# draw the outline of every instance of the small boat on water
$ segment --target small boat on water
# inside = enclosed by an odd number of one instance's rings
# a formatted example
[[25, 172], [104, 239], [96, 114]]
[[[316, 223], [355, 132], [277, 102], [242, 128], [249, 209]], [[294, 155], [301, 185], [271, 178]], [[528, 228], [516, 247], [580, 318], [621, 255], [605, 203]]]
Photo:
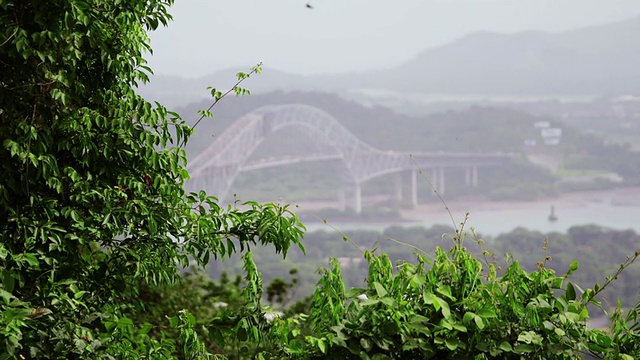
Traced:
[[558, 218], [556, 214], [555, 213], [555, 209], [553, 205], [551, 208], [550, 216], [549, 214], [548, 219], [550, 222], [554, 222], [558, 220]]

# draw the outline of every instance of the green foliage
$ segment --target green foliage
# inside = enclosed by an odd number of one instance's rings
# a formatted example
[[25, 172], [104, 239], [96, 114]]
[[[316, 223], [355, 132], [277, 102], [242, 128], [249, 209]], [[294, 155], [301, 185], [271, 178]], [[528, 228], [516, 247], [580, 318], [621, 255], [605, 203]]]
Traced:
[[492, 263], [484, 270], [482, 264], [458, 244], [448, 252], [438, 247], [433, 262], [418, 254], [417, 263], [400, 262], [395, 268], [385, 253], [378, 256], [368, 251], [365, 256], [370, 265], [366, 288], [355, 288], [346, 293], [340, 286], [340, 269], [335, 261], [332, 270], [325, 271], [313, 299], [307, 325], [313, 333], [304, 337], [304, 348], [298, 349], [299, 342], [291, 342], [295, 347], [283, 349], [303, 358], [390, 359], [523, 359], [582, 359], [582, 354], [591, 353], [608, 359], [637, 358], [637, 329], [633, 332], [621, 319], [615, 322], [613, 335], [600, 330], [588, 328], [586, 322], [590, 317], [585, 304], [595, 302], [593, 295], [600, 290], [586, 290], [580, 297], [574, 285], [567, 280], [570, 274], [578, 268], [575, 262], [565, 275], [557, 276], [554, 271], [543, 266], [532, 272], [523, 271], [517, 262], [511, 263], [502, 276], [498, 276]]
[[[168, 22], [168, 1], [45, 0], [22, 1], [0, 0], [1, 47], [0, 76], [0, 287], [0, 359], [49, 358], [165, 359], [170, 358], [198, 359], [214, 357], [273, 359], [292, 358], [492, 358], [567, 359], [587, 351], [613, 359], [638, 358], [638, 306], [624, 319], [620, 310], [614, 314], [611, 333], [586, 328], [587, 304], [617, 278], [640, 254], [630, 257], [603, 285], [582, 291], [566, 280], [577, 264], [561, 277], [542, 266], [528, 273], [515, 261], [499, 277], [493, 264], [479, 262], [464, 247], [458, 235], [450, 251], [438, 247], [432, 261], [421, 252], [415, 264], [403, 261], [394, 267], [388, 255], [363, 252], [369, 268], [365, 287], [346, 290], [338, 260], [332, 260], [332, 269], [324, 269], [306, 313], [284, 317], [263, 304], [263, 279], [250, 250], [254, 245], [268, 245], [284, 257], [294, 244], [304, 252], [301, 242], [304, 228], [287, 206], [247, 202], [239, 208], [218, 206], [216, 198], [203, 192], [186, 193], [183, 186], [188, 177], [183, 146], [194, 131], [178, 115], [136, 96], [134, 87], [151, 73], [141, 54], [150, 49], [146, 32]], [[241, 251], [244, 279], [214, 283], [186, 277], [186, 293], [178, 293], [173, 283], [186, 265], [206, 265], [210, 259], [225, 259]], [[282, 303], [295, 284], [282, 281], [267, 285], [267, 298]], [[238, 74], [238, 83], [227, 93], [246, 94], [237, 84], [261, 69]], [[215, 105], [226, 93], [211, 89]], [[210, 108], [201, 112], [202, 117], [211, 116]]]
[[170, 339], [150, 336], [151, 326], [134, 322], [125, 314], [137, 314], [143, 307], [130, 301], [139, 294], [139, 284], [167, 284], [175, 279], [180, 268], [194, 262], [203, 266], [211, 258], [228, 257], [238, 249], [245, 250], [256, 243], [275, 245], [276, 252], [286, 254], [292, 242], [298, 245], [304, 228], [286, 206], [250, 203], [239, 209], [218, 207], [216, 198], [203, 192], [186, 194], [183, 186], [188, 177], [185, 151], [180, 147], [193, 132], [178, 115], [157, 104], [150, 104], [133, 92], [136, 84], [147, 81], [150, 73], [142, 54], [150, 49], [146, 32], [170, 21], [167, 8], [173, 1], [36, 0], [32, 1], [0, 1], [1, 46], [0, 76], [0, 227], [0, 348], [11, 358], [26, 356], [36, 358], [170, 358], [179, 352], [188, 358], [203, 358], [205, 350], [194, 332], [195, 319], [186, 310], [164, 315], [177, 335]]
[[[494, 239], [491, 244], [492, 250], [499, 254], [510, 253], [512, 257], [520, 262], [524, 270], [533, 271], [538, 267], [539, 260], [548, 256], [547, 264], [560, 272], [567, 271], [573, 261], [578, 261], [581, 265], [581, 270], [573, 275], [574, 283], [584, 287], [604, 280], [605, 276], [616, 272], [620, 263], [624, 262], [634, 249], [640, 249], [640, 236], [631, 230], [621, 231], [609, 229], [594, 225], [585, 225], [570, 227], [566, 234], [556, 233], [545, 234], [520, 228], [515, 229], [508, 233], [502, 234]], [[637, 302], [640, 298], [638, 275], [640, 271], [640, 264], [635, 264], [619, 275], [617, 281], [608, 286], [606, 291], [601, 292], [599, 299], [609, 308], [615, 308], [619, 298], [626, 308]]]
[[[232, 359], [266, 358], [317, 359], [385, 359], [581, 359], [586, 353], [604, 359], [634, 359], [639, 357], [640, 309], [638, 305], [625, 316], [620, 303], [612, 314], [610, 330], [591, 329], [586, 325], [591, 315], [588, 305], [601, 306], [596, 299], [628, 271], [638, 255], [632, 256], [615, 270], [604, 284], [583, 289], [571, 280], [580, 274], [577, 261], [571, 262], [561, 277], [547, 267], [551, 259], [548, 255], [535, 265], [532, 271], [524, 270], [518, 261], [509, 260], [504, 270], [495, 262], [480, 240], [464, 242], [455, 234], [453, 241], [437, 246], [434, 256], [417, 249], [416, 261], [399, 260], [395, 265], [386, 253], [364, 252], [367, 268], [365, 286], [356, 286], [347, 291], [341, 267], [336, 259], [331, 260], [331, 269], [320, 268], [320, 278], [313, 296], [294, 305], [295, 309], [276, 315], [271, 307], [259, 304], [257, 289], [261, 288], [262, 279], [254, 265], [244, 260], [246, 289], [251, 292], [239, 297], [240, 287], [223, 278], [228, 293], [204, 290], [204, 294], [221, 294], [206, 300], [206, 296], [195, 295], [196, 303], [209, 304], [229, 295], [230, 305], [221, 311], [206, 305], [198, 310], [196, 305], [193, 313], [213, 319], [201, 321], [201, 337], [209, 348]], [[437, 232], [448, 232], [447, 228], [425, 229], [415, 228], [403, 234], [429, 238]], [[544, 235], [524, 232], [522, 242], [534, 247], [524, 249], [530, 254], [536, 252], [535, 243]], [[287, 291], [286, 281], [278, 280], [271, 283], [275, 288]], [[387, 236], [401, 237], [400, 227], [386, 231]], [[175, 293], [189, 295], [200, 291], [183, 288]], [[262, 298], [275, 299], [267, 286]], [[191, 304], [174, 293], [171, 297], [185, 304]], [[593, 235], [593, 229], [574, 229]], [[553, 252], [558, 245], [547, 244], [548, 248]], [[475, 257], [467, 248], [482, 255]], [[207, 285], [198, 289], [220, 288]], [[335, 250], [345, 256], [345, 250]], [[260, 306], [262, 310], [256, 314], [255, 309]]]
[[[624, 262], [632, 249], [640, 249], [640, 236], [632, 230], [614, 230], [592, 225], [571, 227], [568, 232], [553, 232], [545, 233], [518, 228], [495, 237], [477, 236], [486, 240], [485, 246], [493, 255], [489, 254], [488, 259], [496, 258], [502, 266], [503, 255], [508, 252], [513, 259], [517, 260], [525, 271], [534, 271], [548, 255], [547, 265], [560, 273], [566, 272], [574, 260], [580, 262], [580, 270], [572, 275], [572, 282], [584, 288], [603, 281], [606, 275], [615, 274], [620, 263]], [[317, 231], [306, 232], [304, 242], [306, 254], [296, 248], [289, 252], [284, 262], [269, 248], [257, 247], [252, 250], [254, 258], [262, 273], [266, 284], [277, 278], [284, 278], [290, 268], [296, 267], [299, 279], [294, 297], [294, 301], [313, 293], [318, 278], [317, 269], [326, 265], [330, 257], [337, 257], [342, 266], [341, 273], [346, 287], [361, 287], [368, 272], [367, 262], [363, 258], [360, 250], [342, 239], [343, 234], [338, 234], [334, 231]], [[415, 248], [432, 249], [440, 245], [447, 252], [453, 245], [452, 239], [456, 231], [450, 226], [439, 225], [429, 228], [404, 226], [390, 227], [384, 230], [344, 230], [344, 236], [366, 249], [377, 249], [376, 253], [386, 253], [394, 264], [399, 260], [413, 261]], [[608, 310], [616, 307], [618, 298], [627, 309], [640, 300], [640, 264], [634, 264], [625, 270], [606, 290], [601, 292], [598, 298]], [[224, 263], [212, 263], [206, 271], [215, 279], [224, 271], [234, 274], [242, 273], [241, 263], [233, 259]], [[482, 251], [475, 241], [467, 241], [464, 246], [479, 258], [484, 258]], [[333, 224], [332, 218], [327, 214], [328, 223]], [[399, 247], [399, 242], [408, 245]]]

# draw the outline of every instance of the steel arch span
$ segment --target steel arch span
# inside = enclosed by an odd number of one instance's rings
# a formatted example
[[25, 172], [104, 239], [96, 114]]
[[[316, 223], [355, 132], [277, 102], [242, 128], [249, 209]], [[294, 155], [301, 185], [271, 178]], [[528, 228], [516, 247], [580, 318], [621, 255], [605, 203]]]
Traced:
[[[501, 165], [518, 155], [501, 153], [450, 153], [446, 152], [410, 153], [378, 150], [360, 140], [329, 114], [312, 106], [298, 104], [264, 106], [239, 118], [211, 143], [211, 145], [189, 163], [188, 169], [192, 179], [186, 184], [187, 190], [205, 189], [223, 201], [239, 172], [306, 161], [334, 159], [341, 160], [346, 171], [340, 175], [343, 185], [339, 192], [341, 207], [345, 206], [345, 192], [349, 187], [353, 191], [354, 207], [358, 214], [361, 210], [361, 184], [375, 177], [407, 171], [411, 171], [411, 203], [417, 205], [416, 173], [418, 169], [432, 171], [432, 185], [440, 195], [445, 195], [445, 168], [465, 168], [465, 185], [475, 187], [478, 183], [478, 168]], [[316, 141], [324, 146], [322, 152], [309, 155], [298, 155], [303, 148], [291, 149], [297, 155], [258, 162], [250, 163], [250, 157], [266, 138], [285, 127], [294, 127], [306, 133], [313, 134]], [[396, 182], [396, 194], [401, 198], [401, 186]]]
[[[380, 151], [363, 142], [350, 132], [332, 116], [317, 108], [307, 105], [294, 104], [262, 107], [241, 117], [230, 126], [207, 148], [189, 163], [188, 169], [191, 175], [190, 189], [206, 189], [220, 199], [224, 198], [239, 172], [249, 167], [247, 161], [252, 154], [269, 135], [286, 127], [293, 126], [299, 127], [316, 135], [316, 139], [331, 152], [324, 154], [318, 154], [317, 158], [327, 158], [340, 159], [344, 164], [348, 172], [346, 178], [355, 184], [360, 184], [375, 177], [408, 169], [412, 165], [408, 154]], [[279, 161], [279, 165], [295, 162], [295, 160], [285, 161]]]

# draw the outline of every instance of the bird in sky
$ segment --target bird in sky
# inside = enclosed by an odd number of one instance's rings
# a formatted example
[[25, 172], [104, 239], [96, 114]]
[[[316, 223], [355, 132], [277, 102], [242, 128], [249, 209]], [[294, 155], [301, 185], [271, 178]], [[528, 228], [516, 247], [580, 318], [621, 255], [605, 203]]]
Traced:
[[314, 9], [314, 8], [311, 4], [307, 3], [306, 6], [308, 9]]

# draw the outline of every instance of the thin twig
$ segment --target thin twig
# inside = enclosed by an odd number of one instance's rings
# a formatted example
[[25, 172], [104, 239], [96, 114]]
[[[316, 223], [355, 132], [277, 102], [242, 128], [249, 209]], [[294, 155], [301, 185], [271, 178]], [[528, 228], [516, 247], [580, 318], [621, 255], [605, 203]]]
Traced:
[[411, 248], [415, 250], [423, 255], [427, 257], [429, 257], [433, 260], [435, 260], [435, 258], [431, 255], [425, 251], [418, 247], [414, 245], [395, 239], [396, 238], [386, 237], [385, 240], [393, 242], [397, 244]]
[[[245, 76], [239, 79], [233, 86], [220, 96], [215, 98], [213, 103], [209, 107], [206, 111], [209, 112], [219, 101], [237, 88], [243, 81], [247, 79], [252, 75], [258, 72], [260, 67], [263, 65], [261, 61], [257, 66], [253, 67], [249, 73]], [[200, 122], [206, 117], [204, 113], [197, 121], [193, 126], [192, 129], [195, 129]]]
[[635, 252], [632, 256], [628, 256], [626, 261], [621, 264], [616, 272], [613, 276], [605, 276], [605, 283], [597, 289], [597, 292], [594, 288], [589, 296], [586, 300], [584, 297], [584, 292], [581, 301], [581, 305], [578, 312], [582, 311], [596, 296], [603, 292], [613, 281], [617, 280], [620, 275], [632, 264], [640, 257], [640, 250]]
[[19, 29], [18, 25], [17, 27], [16, 25], [15, 31], [1, 44], [0, 45], [1, 48], [3, 46], [8, 42], [15, 36]]
[[295, 207], [300, 209], [309, 215], [315, 218], [331, 228], [332, 229], [341, 235], [343, 240], [350, 243], [353, 247], [355, 247], [358, 251], [364, 255], [364, 251], [352, 240], [343, 232], [327, 221], [327, 220], [320, 217], [316, 214], [310, 211], [303, 208], [301, 208], [299, 204], [296, 204]]
[[414, 156], [410, 153], [410, 158], [419, 171], [419, 173], [427, 182], [431, 189], [432, 189], [444, 206], [453, 224], [455, 230], [457, 231], [458, 227], [454, 218], [445, 200], [444, 199], [434, 186], [430, 180], [423, 171], [418, 165], [416, 161]]

